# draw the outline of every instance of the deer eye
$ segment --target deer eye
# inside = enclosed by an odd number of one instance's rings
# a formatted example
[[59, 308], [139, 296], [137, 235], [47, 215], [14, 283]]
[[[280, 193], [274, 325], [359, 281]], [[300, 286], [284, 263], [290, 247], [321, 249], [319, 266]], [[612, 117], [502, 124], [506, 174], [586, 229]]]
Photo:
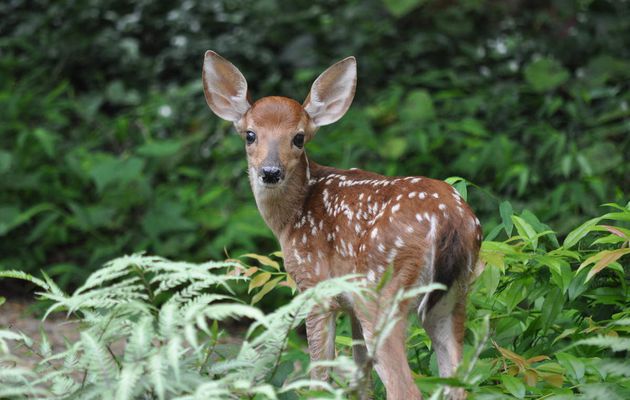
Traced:
[[293, 139], [293, 143], [296, 147], [301, 148], [304, 146], [304, 134], [300, 133], [299, 133], [295, 135]]
[[255, 142], [256, 138], [256, 134], [253, 131], [249, 130], [246, 133], [246, 141], [248, 145], [250, 145]]

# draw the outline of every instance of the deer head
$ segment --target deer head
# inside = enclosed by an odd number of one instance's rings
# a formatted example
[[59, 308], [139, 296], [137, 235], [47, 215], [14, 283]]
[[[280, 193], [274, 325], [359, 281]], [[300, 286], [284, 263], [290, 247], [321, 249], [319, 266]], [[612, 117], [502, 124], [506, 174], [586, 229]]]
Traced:
[[251, 104], [248, 98], [248, 84], [242, 73], [231, 63], [212, 51], [206, 51], [202, 73], [205, 97], [208, 105], [217, 116], [233, 123], [237, 131], [245, 142], [250, 178], [256, 192], [263, 190], [275, 190], [282, 187], [291, 177], [304, 155], [304, 145], [310, 141], [319, 127], [336, 122], [346, 113], [353, 99], [356, 85], [356, 61], [354, 57], [348, 57], [331, 66], [315, 80], [305, 101], [301, 104], [290, 98], [274, 96], [264, 97]]

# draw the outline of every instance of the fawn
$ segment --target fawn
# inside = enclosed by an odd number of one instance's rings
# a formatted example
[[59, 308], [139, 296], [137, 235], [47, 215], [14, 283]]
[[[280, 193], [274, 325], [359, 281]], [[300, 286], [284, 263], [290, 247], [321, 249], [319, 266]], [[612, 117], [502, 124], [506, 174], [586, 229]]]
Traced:
[[[422, 395], [413, 380], [405, 350], [406, 318], [409, 310], [417, 307], [437, 355], [440, 377], [452, 376], [461, 360], [467, 290], [476, 265], [482, 236], [479, 221], [454, 188], [444, 182], [423, 177], [387, 177], [358, 169], [344, 170], [318, 165], [307, 157], [304, 147], [314, 136], [319, 127], [336, 122], [346, 113], [354, 97], [357, 77], [355, 57], [348, 57], [331, 66], [315, 80], [303, 105], [289, 98], [269, 96], [250, 103], [246, 79], [236, 67], [213, 51], [206, 51], [202, 77], [207, 104], [217, 116], [232, 123], [245, 141], [250, 182], [259, 211], [281, 245], [286, 269], [302, 291], [327, 278], [356, 273], [365, 274], [367, 285], [376, 285], [388, 266], [393, 265], [393, 274], [377, 295], [389, 299], [399, 290], [435, 282], [443, 283], [449, 290], [433, 292], [421, 300], [401, 302], [399, 312], [402, 317], [374, 356], [374, 366], [383, 383], [389, 399], [419, 399]], [[331, 359], [335, 356], [335, 319], [337, 308], [313, 311], [305, 321], [311, 361]], [[346, 297], [336, 304], [350, 314], [353, 340], [370, 344], [381, 300]], [[353, 357], [359, 364], [367, 361], [367, 348], [361, 344], [353, 346]], [[458, 399], [467, 396], [462, 389], [449, 388], [449, 398]], [[327, 379], [328, 370], [313, 369], [312, 378]]]

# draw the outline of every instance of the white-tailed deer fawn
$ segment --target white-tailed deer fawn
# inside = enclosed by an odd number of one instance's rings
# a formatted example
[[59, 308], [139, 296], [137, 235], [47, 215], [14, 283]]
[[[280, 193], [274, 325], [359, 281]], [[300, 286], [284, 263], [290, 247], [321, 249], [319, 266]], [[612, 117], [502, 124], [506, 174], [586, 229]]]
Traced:
[[[286, 269], [302, 291], [328, 278], [355, 273], [365, 274], [370, 285], [375, 285], [389, 265], [393, 265], [393, 274], [378, 294], [387, 300], [399, 290], [435, 282], [448, 286], [447, 292], [433, 292], [421, 306], [424, 327], [432, 340], [441, 376], [452, 376], [461, 360], [467, 289], [479, 252], [481, 233], [479, 221], [454, 188], [444, 182], [423, 177], [388, 177], [356, 169], [344, 170], [318, 165], [307, 157], [304, 147], [314, 136], [319, 127], [333, 123], [344, 115], [353, 100], [356, 83], [356, 60], [349, 57], [331, 66], [315, 80], [303, 105], [286, 97], [264, 97], [250, 104], [247, 81], [235, 66], [214, 52], [207, 51], [203, 67], [203, 82], [206, 100], [213, 112], [224, 120], [231, 121], [245, 141], [250, 182], [260, 213], [279, 241], [284, 255]], [[421, 399], [406, 358], [406, 314], [418, 306], [419, 301], [405, 301], [400, 306], [401, 319], [374, 356], [375, 368], [385, 386], [389, 399]], [[311, 360], [332, 359], [335, 354], [335, 309], [314, 311], [307, 319], [306, 326]], [[346, 298], [339, 302], [351, 316], [354, 339], [371, 342], [380, 299]], [[359, 362], [366, 360], [365, 346], [354, 346], [353, 357]], [[466, 393], [462, 389], [450, 390], [450, 398], [464, 398]], [[326, 378], [328, 371], [314, 370], [314, 378]]]

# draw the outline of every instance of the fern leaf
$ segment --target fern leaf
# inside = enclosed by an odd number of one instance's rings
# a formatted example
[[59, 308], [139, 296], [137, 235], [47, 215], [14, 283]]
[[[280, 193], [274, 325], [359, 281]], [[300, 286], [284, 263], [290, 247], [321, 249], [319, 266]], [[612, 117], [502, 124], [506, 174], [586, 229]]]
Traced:
[[124, 400], [133, 399], [137, 391], [136, 385], [143, 371], [142, 364], [124, 364], [118, 379], [115, 397], [116, 400]]

